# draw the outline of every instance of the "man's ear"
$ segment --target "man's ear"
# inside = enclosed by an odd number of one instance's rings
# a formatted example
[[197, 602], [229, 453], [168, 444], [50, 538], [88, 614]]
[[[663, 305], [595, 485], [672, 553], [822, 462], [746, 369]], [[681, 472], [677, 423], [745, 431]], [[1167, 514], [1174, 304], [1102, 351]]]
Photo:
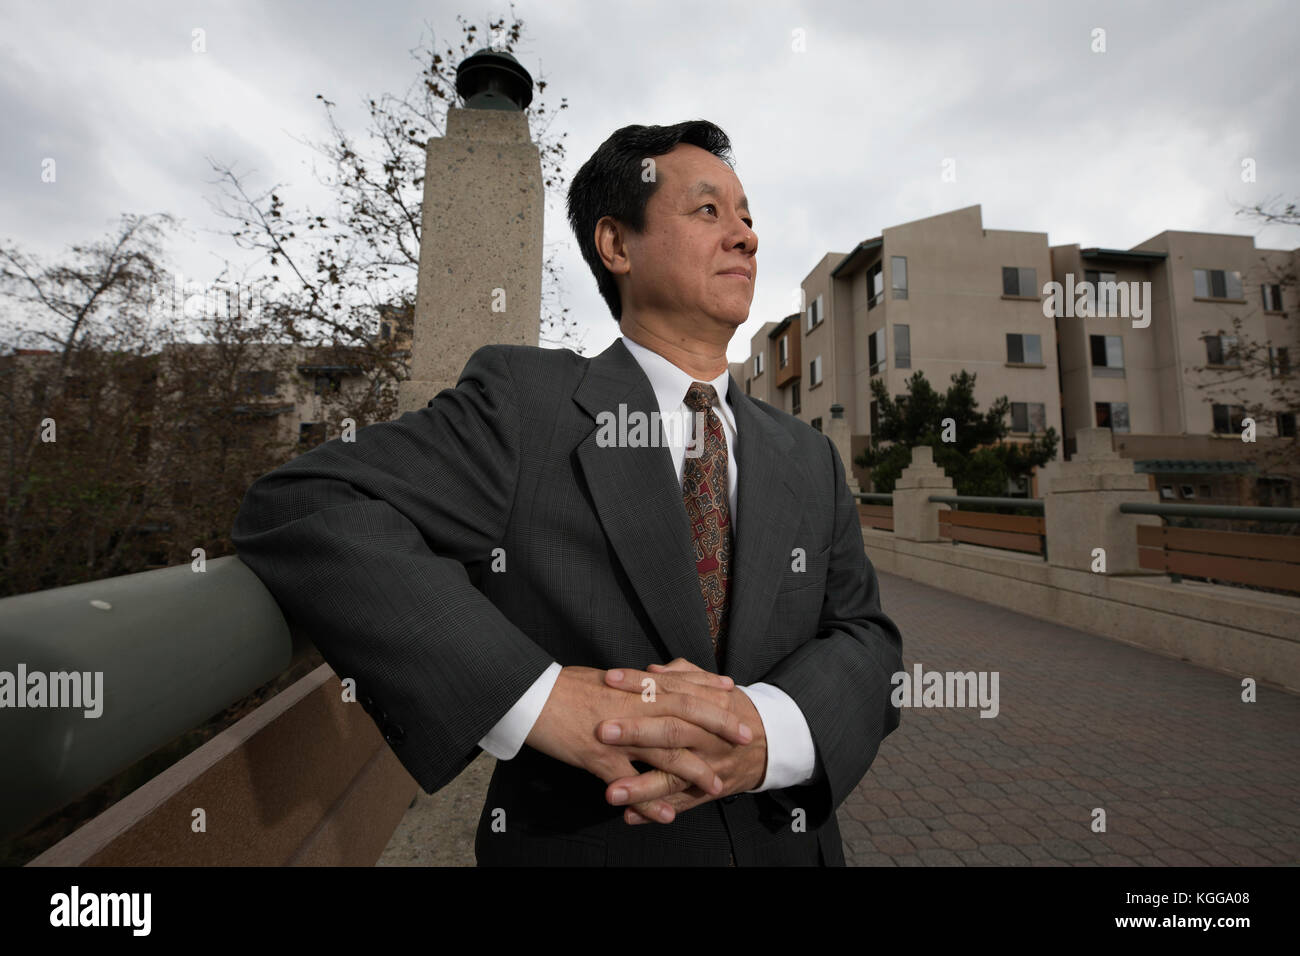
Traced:
[[593, 240], [597, 252], [606, 268], [613, 276], [626, 275], [630, 270], [624, 231], [612, 216], [604, 216], [596, 223]]

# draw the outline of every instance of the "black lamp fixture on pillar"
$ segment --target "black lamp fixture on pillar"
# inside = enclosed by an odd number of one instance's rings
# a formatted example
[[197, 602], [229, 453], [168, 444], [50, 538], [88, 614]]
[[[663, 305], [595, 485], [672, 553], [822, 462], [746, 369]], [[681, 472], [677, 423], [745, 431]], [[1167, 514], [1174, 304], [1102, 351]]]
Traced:
[[472, 54], [458, 65], [456, 76], [456, 91], [462, 98], [466, 109], [522, 111], [531, 103], [533, 82], [527, 70], [508, 52], [485, 49]]

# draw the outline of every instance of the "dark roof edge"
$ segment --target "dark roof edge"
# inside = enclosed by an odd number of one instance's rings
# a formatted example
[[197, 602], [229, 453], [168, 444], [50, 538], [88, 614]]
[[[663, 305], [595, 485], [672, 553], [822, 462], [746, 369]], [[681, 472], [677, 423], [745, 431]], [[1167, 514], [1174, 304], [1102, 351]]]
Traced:
[[1168, 258], [1168, 253], [1163, 252], [1140, 250], [1126, 250], [1097, 247], [1079, 249], [1081, 257], [1085, 259], [1094, 258], [1131, 259], [1143, 261], [1162, 261]]
[[800, 314], [796, 312], [787, 316], [778, 323], [768, 334], [769, 340], [773, 340], [785, 330]]
[[831, 273], [831, 278], [838, 278], [841, 272], [848, 272], [860, 259], [862, 253], [881, 247], [883, 243], [883, 236], [879, 236], [873, 239], [860, 242]]

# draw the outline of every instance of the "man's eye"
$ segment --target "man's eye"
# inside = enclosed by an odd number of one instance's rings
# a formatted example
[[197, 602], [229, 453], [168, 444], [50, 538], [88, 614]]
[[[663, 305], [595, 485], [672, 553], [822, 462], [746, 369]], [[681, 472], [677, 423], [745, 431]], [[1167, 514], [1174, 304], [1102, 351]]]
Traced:
[[[716, 211], [716, 204], [711, 203], [698, 207], [701, 209], [708, 208], [712, 208]], [[751, 229], [753, 228], [753, 223], [752, 219], [743, 219], [742, 221], [746, 223], [747, 227]]]

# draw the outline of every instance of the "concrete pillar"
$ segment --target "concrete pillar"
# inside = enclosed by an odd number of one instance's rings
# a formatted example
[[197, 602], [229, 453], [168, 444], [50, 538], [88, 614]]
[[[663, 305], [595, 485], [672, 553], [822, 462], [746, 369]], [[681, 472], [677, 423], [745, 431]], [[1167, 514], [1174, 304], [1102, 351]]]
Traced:
[[842, 461], [848, 486], [851, 492], [857, 493], [861, 490], [853, 470], [850, 434], [847, 421], [844, 417], [844, 406], [838, 403], [830, 405], [830, 418], [826, 433], [838, 451]]
[[544, 198], [539, 150], [531, 140], [525, 108], [531, 100], [532, 79], [510, 54], [480, 50], [458, 67], [457, 89], [467, 106], [448, 109], [445, 136], [430, 138], [427, 148], [420, 256], [409, 380], [399, 384], [398, 414], [422, 408], [442, 389], [454, 387], [470, 355], [484, 344], [538, 345], [540, 325]]
[[1121, 458], [1113, 449], [1113, 437], [1110, 429], [1083, 428], [1076, 431], [1077, 451], [1070, 461], [1060, 463], [1060, 476], [1051, 479], [1049, 493], [1044, 496], [1048, 558], [1050, 564], [1085, 571], [1093, 570], [1098, 558], [1095, 549], [1104, 549], [1105, 573], [1138, 571], [1136, 531], [1137, 525], [1160, 525], [1160, 517], [1120, 514], [1119, 505], [1126, 502], [1158, 503], [1157, 493], [1149, 488], [1148, 475], [1135, 473], [1132, 460]]
[[940, 510], [947, 510], [949, 506], [928, 502], [929, 495], [954, 495], [955, 491], [951, 478], [934, 462], [932, 446], [919, 446], [912, 448], [912, 463], [902, 472], [893, 489], [893, 502], [894, 534], [896, 538], [917, 541], [940, 541], [938, 517]]

